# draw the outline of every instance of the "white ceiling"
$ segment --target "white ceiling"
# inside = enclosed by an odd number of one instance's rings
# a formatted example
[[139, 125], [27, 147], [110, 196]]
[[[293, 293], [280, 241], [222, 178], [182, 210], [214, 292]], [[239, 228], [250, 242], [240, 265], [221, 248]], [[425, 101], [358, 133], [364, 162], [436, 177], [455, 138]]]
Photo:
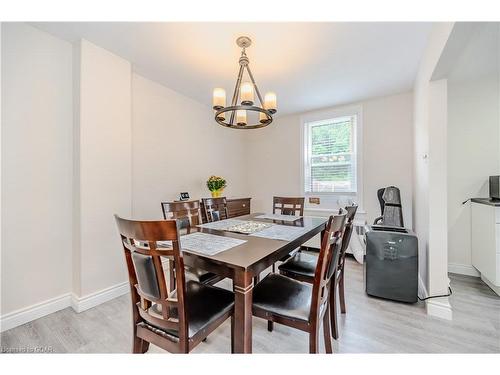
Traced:
[[299, 112], [407, 91], [412, 88], [417, 70], [431, 27], [431, 23], [135, 23], [92, 22], [88, 23], [33, 23], [35, 27], [72, 42], [84, 38], [132, 62], [135, 71], [170, 88], [202, 103], [211, 105], [211, 95], [213, 87], [224, 87], [229, 98], [232, 94], [238, 69], [239, 49], [234, 40], [241, 35], [249, 35], [253, 40], [253, 44], [247, 51], [253, 73], [261, 92], [274, 91], [278, 94], [279, 114]]

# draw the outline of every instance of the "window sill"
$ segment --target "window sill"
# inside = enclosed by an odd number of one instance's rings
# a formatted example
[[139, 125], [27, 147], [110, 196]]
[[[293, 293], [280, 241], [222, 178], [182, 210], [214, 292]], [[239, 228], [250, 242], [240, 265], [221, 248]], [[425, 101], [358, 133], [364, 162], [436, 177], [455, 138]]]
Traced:
[[[328, 208], [323, 208], [317, 207], [305, 206], [304, 209], [304, 211], [321, 212], [333, 212], [331, 211], [337, 209], [335, 208], [330, 209]], [[366, 211], [362, 210], [357, 210], [357, 214], [366, 214]]]
[[355, 192], [305, 192], [305, 195], [309, 197], [319, 196], [355, 196], [359, 193]]

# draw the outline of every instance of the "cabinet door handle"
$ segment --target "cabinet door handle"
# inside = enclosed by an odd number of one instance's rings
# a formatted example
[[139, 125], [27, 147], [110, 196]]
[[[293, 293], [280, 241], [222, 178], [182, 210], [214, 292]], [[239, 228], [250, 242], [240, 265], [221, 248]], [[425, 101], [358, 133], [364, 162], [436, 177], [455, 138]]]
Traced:
[[246, 207], [246, 204], [241, 205], [244, 207]]

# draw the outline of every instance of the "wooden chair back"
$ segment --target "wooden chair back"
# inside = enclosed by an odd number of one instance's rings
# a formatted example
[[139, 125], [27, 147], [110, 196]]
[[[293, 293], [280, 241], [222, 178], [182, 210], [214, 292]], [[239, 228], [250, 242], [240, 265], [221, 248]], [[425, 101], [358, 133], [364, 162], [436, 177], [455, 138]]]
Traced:
[[205, 215], [207, 222], [212, 222], [227, 219], [229, 218], [228, 214], [227, 203], [226, 197], [222, 197], [218, 198], [202, 198], [203, 203], [203, 207]]
[[170, 219], [174, 219], [178, 221], [178, 226], [180, 230], [185, 230], [188, 234], [191, 232], [191, 228], [196, 226], [202, 224], [200, 209], [200, 201], [187, 201], [183, 202], [161, 202], [162, 209], [164, 220]]
[[358, 206], [354, 203], [350, 206], [346, 206], [345, 208], [347, 212], [346, 217], [346, 223], [343, 235], [341, 241], [342, 241], [340, 251], [339, 262], [337, 271], [342, 272], [344, 268], [346, 252], [349, 244], [354, 227], [353, 226], [353, 221], [358, 208]]
[[[346, 210], [341, 208], [335, 216], [330, 216], [323, 236], [319, 255], [314, 277], [311, 308], [311, 312], [310, 316], [314, 319], [319, 317], [321, 309], [325, 308], [328, 301], [328, 291], [331, 285], [330, 280], [335, 273], [338, 264], [340, 253], [340, 239], [344, 230], [347, 214]], [[332, 293], [335, 288], [332, 288]]]
[[279, 213], [283, 215], [292, 215], [303, 216], [304, 212], [304, 205], [305, 197], [278, 197], [274, 196], [273, 199], [273, 214], [276, 214], [276, 211], [279, 210]]
[[[119, 230], [128, 271], [132, 300], [134, 327], [140, 324], [146, 324], [154, 332], [155, 327], [160, 328], [165, 332], [161, 335], [172, 343], [166, 347], [168, 351], [178, 352], [180, 347], [186, 347], [188, 343], [188, 324], [185, 306], [185, 277], [184, 264], [179, 239], [179, 232], [176, 220], [155, 221], [136, 221], [124, 219], [114, 215]], [[167, 288], [162, 263], [164, 257], [171, 259], [175, 269], [176, 283]], [[156, 303], [161, 309], [161, 318], [151, 314], [151, 306]], [[158, 241], [171, 241], [171, 246], [159, 246]], [[169, 335], [164, 333], [168, 331], [176, 331], [178, 335]]]

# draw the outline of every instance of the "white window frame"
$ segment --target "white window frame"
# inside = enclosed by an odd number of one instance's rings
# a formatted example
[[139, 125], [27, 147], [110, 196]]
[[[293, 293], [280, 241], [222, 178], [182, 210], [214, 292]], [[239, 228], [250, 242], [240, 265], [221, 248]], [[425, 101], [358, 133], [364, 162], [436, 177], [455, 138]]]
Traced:
[[[363, 113], [361, 105], [347, 106], [307, 113], [301, 116], [300, 138], [301, 142], [301, 162], [300, 169], [301, 177], [300, 181], [301, 185], [300, 189], [301, 193], [306, 199], [306, 208], [322, 211], [322, 210], [329, 211], [333, 208], [341, 207], [341, 202], [351, 200], [357, 202], [359, 206], [359, 210], [363, 212], [363, 141], [362, 137], [363, 131]], [[347, 116], [356, 116], [356, 125], [354, 131], [355, 162], [356, 176], [356, 192], [319, 192], [315, 193], [305, 192], [306, 167], [308, 166], [308, 124], [314, 122]], [[320, 205], [308, 204], [308, 197], [320, 197]]]

